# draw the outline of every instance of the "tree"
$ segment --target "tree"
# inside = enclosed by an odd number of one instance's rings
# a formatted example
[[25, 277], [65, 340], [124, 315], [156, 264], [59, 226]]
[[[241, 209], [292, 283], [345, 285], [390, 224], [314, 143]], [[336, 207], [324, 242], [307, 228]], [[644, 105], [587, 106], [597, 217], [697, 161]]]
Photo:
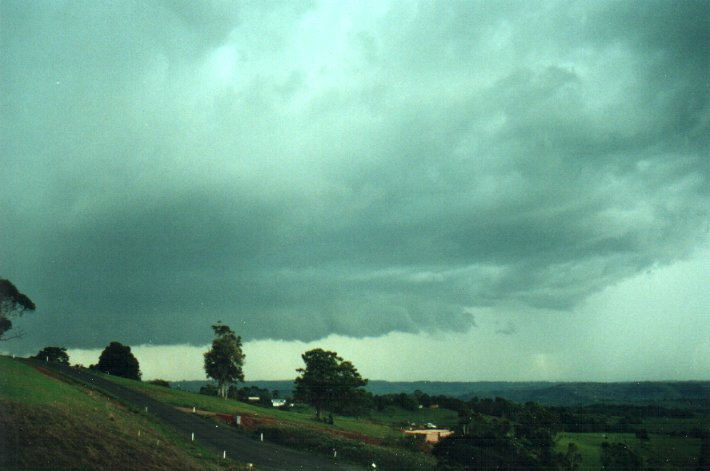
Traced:
[[44, 361], [53, 362], [66, 365], [69, 365], [69, 357], [66, 352], [66, 348], [62, 347], [46, 347], [36, 354], [38, 355], [31, 357], [37, 359]]
[[102, 352], [97, 365], [92, 367], [93, 368], [106, 373], [131, 379], [140, 380], [141, 374], [138, 361], [132, 353], [130, 346], [125, 346], [118, 342], [114, 341], [109, 344]]
[[11, 281], [0, 277], [0, 340], [8, 340], [21, 337], [23, 332], [18, 332], [15, 336], [5, 337], [5, 333], [12, 328], [12, 324], [11, 317], [19, 317], [26, 311], [34, 311], [36, 307], [33, 301], [27, 296], [19, 291]]
[[568, 471], [574, 471], [578, 470], [583, 460], [581, 454], [579, 453], [577, 445], [571, 442], [568, 445], [566, 453], [560, 455], [560, 463], [563, 470]]
[[362, 394], [361, 387], [367, 385], [367, 380], [363, 379], [351, 362], [345, 361], [334, 352], [326, 351], [319, 348], [303, 353], [302, 358], [307, 367], [296, 369], [301, 375], [295, 379], [295, 399], [308, 403], [316, 408], [316, 416], [319, 420], [324, 409], [332, 411], [345, 410], [349, 401], [358, 400]]
[[211, 349], [204, 354], [204, 367], [208, 378], [216, 379], [218, 386], [218, 393], [220, 397], [227, 398], [228, 386], [232, 383], [240, 381], [244, 381], [243, 368], [244, 360], [245, 356], [242, 350], [241, 337], [236, 335], [229, 327], [219, 322], [211, 327], [215, 334]]

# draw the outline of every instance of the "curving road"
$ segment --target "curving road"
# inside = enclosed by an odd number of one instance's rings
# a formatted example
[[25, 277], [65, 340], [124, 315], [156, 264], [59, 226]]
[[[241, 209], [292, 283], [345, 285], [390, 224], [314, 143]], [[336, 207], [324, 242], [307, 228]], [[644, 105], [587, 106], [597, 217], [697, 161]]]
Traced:
[[314, 455], [266, 442], [259, 442], [246, 437], [225, 425], [218, 426], [212, 421], [179, 411], [173, 407], [159, 402], [141, 393], [132, 390], [83, 370], [52, 363], [48, 363], [35, 360], [26, 360], [30, 363], [38, 367], [54, 371], [103, 391], [140, 410], [147, 408], [148, 412], [183, 434], [189, 440], [193, 432], [195, 436], [195, 441], [214, 449], [220, 454], [225, 450], [228, 457], [244, 463], [252, 463], [257, 469], [273, 471], [288, 470], [328, 471], [343, 470], [359, 470], [364, 469], [353, 465], [342, 464], [318, 455]]

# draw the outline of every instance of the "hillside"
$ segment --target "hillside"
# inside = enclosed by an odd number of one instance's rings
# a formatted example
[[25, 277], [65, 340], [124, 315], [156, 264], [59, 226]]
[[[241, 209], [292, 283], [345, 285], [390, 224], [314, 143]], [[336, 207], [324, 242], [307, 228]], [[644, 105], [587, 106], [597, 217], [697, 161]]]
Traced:
[[532, 401], [548, 406], [574, 406], [603, 403], [660, 405], [669, 406], [682, 405], [686, 407], [698, 407], [707, 406], [710, 395], [710, 382], [635, 382], [613, 383], [539, 383], [517, 388], [503, 388], [484, 390], [473, 389], [471, 393], [461, 396], [464, 400], [475, 396], [484, 397], [500, 396], [512, 401], [521, 403]]
[[118, 402], [81, 386], [62, 381], [48, 371], [34, 368], [17, 360], [0, 356], [0, 469], [79, 469], [206, 470], [239, 469], [208, 452], [176, 436], [171, 430], [152, 420], [149, 416], [129, 410]]

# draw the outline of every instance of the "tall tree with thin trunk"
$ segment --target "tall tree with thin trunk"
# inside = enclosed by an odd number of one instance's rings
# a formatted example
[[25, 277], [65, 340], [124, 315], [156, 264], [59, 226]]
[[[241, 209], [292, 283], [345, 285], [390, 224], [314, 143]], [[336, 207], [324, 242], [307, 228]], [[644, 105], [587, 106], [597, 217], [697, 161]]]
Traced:
[[245, 356], [242, 350], [241, 337], [236, 335], [229, 327], [219, 322], [211, 327], [215, 334], [211, 349], [204, 354], [204, 366], [207, 377], [216, 380], [218, 384], [218, 393], [220, 397], [226, 398], [229, 385], [235, 382], [244, 381], [243, 368], [244, 360]]
[[33, 301], [27, 296], [19, 291], [11, 281], [0, 277], [0, 341], [22, 337], [21, 331], [12, 336], [6, 337], [6, 333], [12, 328], [12, 324], [11, 317], [19, 317], [26, 311], [34, 311], [36, 307]]

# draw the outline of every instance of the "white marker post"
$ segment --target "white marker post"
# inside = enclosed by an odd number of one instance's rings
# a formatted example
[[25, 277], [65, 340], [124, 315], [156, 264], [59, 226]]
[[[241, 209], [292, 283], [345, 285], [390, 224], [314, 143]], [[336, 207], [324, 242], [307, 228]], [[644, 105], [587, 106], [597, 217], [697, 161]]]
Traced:
[[197, 407], [193, 406], [192, 411], [194, 413], [196, 413], [196, 408]]
[[224, 450], [223, 453], [223, 459], [226, 459], [226, 450]]
[[195, 442], [194, 441], [194, 436], [195, 438], [194, 431], [191, 435], [191, 441]]
[[264, 440], [264, 436], [262, 432], [260, 435], [260, 441], [263, 442]]

